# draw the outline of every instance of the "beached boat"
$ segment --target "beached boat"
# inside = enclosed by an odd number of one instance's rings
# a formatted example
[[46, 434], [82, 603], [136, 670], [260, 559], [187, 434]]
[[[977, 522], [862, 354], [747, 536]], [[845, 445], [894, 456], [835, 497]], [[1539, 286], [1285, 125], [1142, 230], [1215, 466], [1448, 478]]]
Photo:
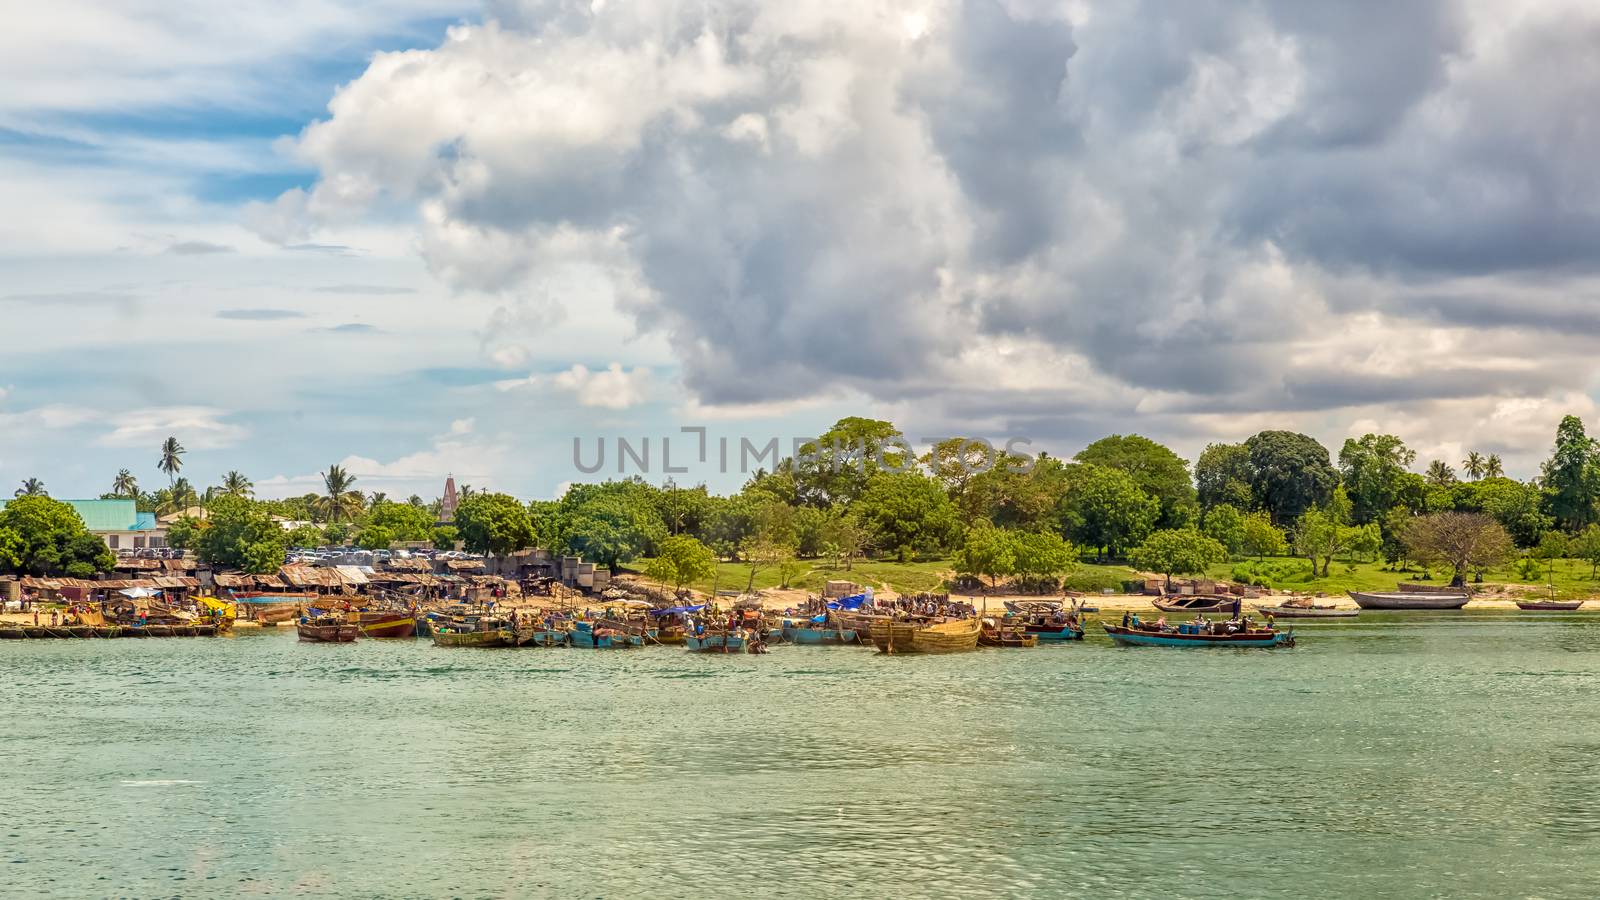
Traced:
[[1369, 592], [1347, 591], [1352, 599], [1363, 609], [1392, 610], [1451, 610], [1463, 608], [1471, 597], [1465, 593], [1454, 594], [1430, 592], [1399, 591], [1393, 592]]
[[344, 643], [355, 641], [362, 631], [357, 623], [347, 621], [334, 617], [320, 617], [299, 622], [296, 626], [299, 640], [305, 642]]
[[1024, 625], [986, 617], [982, 622], [982, 626], [978, 642], [980, 646], [1000, 648], [1033, 648], [1038, 646], [1039, 640], [1038, 636], [1027, 632]]
[[800, 645], [830, 645], [853, 644], [858, 642], [856, 632], [840, 624], [832, 623], [820, 623], [809, 620], [797, 620], [785, 619], [781, 628], [781, 636], [783, 640]]
[[411, 613], [388, 611], [361, 611], [358, 615], [358, 623], [362, 636], [370, 638], [414, 638], [416, 633], [416, 619]]
[[1256, 611], [1263, 614], [1269, 614], [1277, 618], [1332, 618], [1355, 617], [1359, 615], [1360, 609], [1343, 608], [1330, 605], [1294, 605], [1286, 603], [1279, 605], [1252, 605]]
[[1295, 641], [1292, 630], [1286, 632], [1273, 629], [1258, 629], [1230, 634], [1208, 634], [1186, 626], [1177, 631], [1153, 631], [1102, 623], [1102, 627], [1115, 643], [1132, 646], [1263, 648], [1278, 647], [1294, 647]]
[[1541, 600], [1543, 601], [1517, 601], [1516, 604], [1520, 610], [1538, 611], [1571, 611], [1579, 609], [1585, 601], [1581, 600], [1570, 601]]
[[432, 637], [435, 646], [444, 647], [509, 647], [514, 645], [516, 637], [515, 632], [508, 628], [499, 628], [479, 630], [453, 630], [448, 626], [434, 625]]
[[887, 618], [873, 620], [870, 633], [874, 644], [881, 651], [889, 653], [944, 653], [972, 651], [976, 649], [981, 632], [981, 621], [977, 618], [972, 618], [932, 622], [891, 620]]
[[1155, 598], [1151, 603], [1158, 609], [1165, 612], [1186, 613], [1231, 613], [1241, 601], [1237, 598], [1229, 596], [1201, 595], [1179, 596], [1167, 598]]

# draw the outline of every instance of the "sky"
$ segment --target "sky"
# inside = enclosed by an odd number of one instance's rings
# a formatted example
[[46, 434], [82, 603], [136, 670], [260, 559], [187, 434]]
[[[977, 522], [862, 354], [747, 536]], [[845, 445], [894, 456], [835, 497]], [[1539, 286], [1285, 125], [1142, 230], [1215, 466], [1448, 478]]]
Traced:
[[320, 489], [320, 471], [339, 462], [369, 491], [438, 497], [444, 477], [533, 499], [618, 472], [618, 438], [652, 449], [648, 468], [627, 457], [621, 472], [733, 490], [763, 461], [738, 450], [815, 435], [845, 414], [890, 418], [914, 440], [967, 434], [1067, 456], [1107, 433], [1144, 433], [1186, 455], [1272, 427], [1308, 432], [1331, 448], [1368, 431], [1398, 433], [1426, 461], [1499, 452], [1513, 477], [1535, 476], [1564, 413], [1595, 426], [1599, 326], [1600, 6], [1575, 0], [1429, 0], [1324, 4], [1190, 0], [828, 0], [799, 4], [721, 0], [281, 0], [216, 6], [187, 0], [62, 1], [0, 35], [0, 485], [38, 476], [56, 497], [96, 496], [123, 467], [154, 488], [159, 444], [173, 434], [188, 448], [183, 474], [201, 486], [239, 469], [269, 498]]

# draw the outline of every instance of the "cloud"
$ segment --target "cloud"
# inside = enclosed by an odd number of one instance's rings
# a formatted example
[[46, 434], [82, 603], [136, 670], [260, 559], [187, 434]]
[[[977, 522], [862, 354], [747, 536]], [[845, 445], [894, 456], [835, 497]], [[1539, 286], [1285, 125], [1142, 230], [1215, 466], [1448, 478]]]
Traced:
[[321, 286], [314, 289], [318, 292], [323, 293], [349, 295], [393, 296], [412, 294], [416, 292], [414, 288], [394, 285], [337, 284]]
[[116, 291], [97, 291], [89, 290], [33, 293], [19, 293], [0, 296], [0, 302], [34, 305], [69, 306], [73, 305], [127, 307], [137, 305], [141, 299], [137, 295]]
[[575, 364], [567, 370], [550, 374], [534, 374], [525, 378], [504, 380], [495, 383], [496, 388], [503, 392], [529, 388], [554, 389], [570, 393], [582, 406], [610, 409], [626, 409], [645, 403], [652, 393], [653, 377], [649, 369], [640, 366], [628, 371], [619, 363], [613, 362], [604, 370], [592, 371], [582, 364]]
[[304, 318], [306, 314], [300, 311], [285, 309], [260, 308], [258, 309], [225, 309], [217, 312], [216, 317], [220, 319], [246, 321], [273, 321]]
[[[479, 489], [493, 486], [496, 475], [513, 467], [510, 447], [503, 442], [474, 438], [468, 433], [457, 433], [452, 429], [452, 433], [436, 437], [428, 449], [406, 454], [388, 462], [357, 455], [348, 455], [337, 463], [356, 477], [356, 488], [367, 492], [383, 491], [400, 497], [415, 493], [427, 498], [442, 495], [445, 478], [453, 475], [459, 484], [470, 484]], [[322, 478], [318, 472], [291, 476], [279, 475], [256, 482], [256, 495], [267, 498], [295, 496], [322, 489]]]
[[204, 255], [234, 252], [234, 248], [226, 245], [202, 241], [182, 241], [169, 246], [165, 252], [176, 255]]
[[338, 325], [317, 330], [324, 332], [341, 334], [356, 335], [379, 334], [383, 332], [375, 326], [364, 323], [343, 323]]
[[153, 407], [124, 411], [108, 417], [114, 429], [97, 440], [99, 445], [117, 447], [145, 447], [156, 448], [167, 436], [176, 436], [188, 450], [220, 449], [235, 445], [249, 433], [246, 428], [223, 421], [228, 413], [215, 407]]

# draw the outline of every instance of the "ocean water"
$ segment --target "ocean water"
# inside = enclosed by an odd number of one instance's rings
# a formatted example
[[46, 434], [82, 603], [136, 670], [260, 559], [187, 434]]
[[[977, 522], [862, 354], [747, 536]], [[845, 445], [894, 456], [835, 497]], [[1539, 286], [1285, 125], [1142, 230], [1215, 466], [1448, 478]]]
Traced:
[[697, 656], [672, 647], [623, 652], [439, 649], [424, 641], [300, 645], [288, 631], [216, 639], [0, 642], [0, 894], [73, 896], [644, 897], [1594, 897], [1600, 887], [1600, 615], [1370, 612], [1347, 622], [1297, 625], [1300, 647], [1279, 651], [1118, 649], [1095, 633], [1084, 644], [939, 657], [881, 656], [866, 649], [777, 647], [767, 656]]

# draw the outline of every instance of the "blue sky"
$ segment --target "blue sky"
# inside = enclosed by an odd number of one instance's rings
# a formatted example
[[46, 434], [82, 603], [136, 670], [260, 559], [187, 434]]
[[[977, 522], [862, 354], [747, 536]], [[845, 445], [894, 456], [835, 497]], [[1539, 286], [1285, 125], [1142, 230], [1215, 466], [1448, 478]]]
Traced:
[[[1143, 432], [1192, 457], [1210, 440], [1237, 441], [1262, 428], [1303, 429], [1331, 447], [1369, 430], [1398, 433], [1426, 460], [1498, 451], [1514, 474], [1532, 476], [1563, 413], [1597, 419], [1593, 343], [1600, 194], [1588, 172], [1600, 131], [1587, 112], [1600, 78], [1591, 63], [1600, 14], [1583, 3], [1439, 0], [1366, 11], [1227, 4], [900, 0], [794, 6], [724, 0], [684, 7], [632, 0], [419, 0], [244, 2], [223, 16], [200, 2], [70, 0], [1, 34], [0, 201], [0, 484], [39, 476], [58, 497], [98, 494], [123, 466], [153, 484], [158, 443], [170, 433], [191, 448], [185, 473], [202, 485], [238, 468], [268, 496], [316, 489], [318, 470], [343, 462], [366, 489], [437, 496], [444, 477], [540, 498], [573, 480], [572, 438], [663, 437], [688, 424], [758, 441], [813, 435], [844, 414], [881, 415], [916, 437], [1023, 437], [1064, 456], [1107, 432]], [[734, 489], [744, 475], [698, 468], [677, 478]]]

